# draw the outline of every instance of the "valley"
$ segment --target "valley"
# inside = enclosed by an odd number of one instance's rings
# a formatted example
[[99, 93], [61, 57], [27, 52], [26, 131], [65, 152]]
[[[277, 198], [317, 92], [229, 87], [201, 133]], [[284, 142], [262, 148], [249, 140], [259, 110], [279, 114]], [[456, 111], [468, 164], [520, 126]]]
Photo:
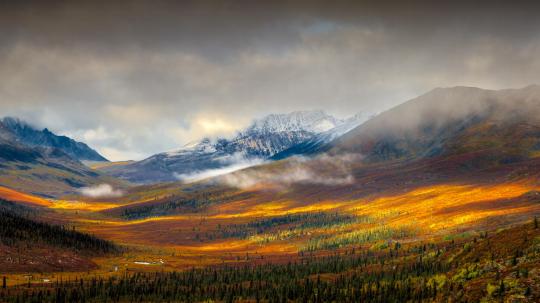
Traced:
[[[537, 218], [540, 214], [540, 161], [536, 150], [540, 140], [540, 121], [533, 115], [540, 93], [538, 86], [518, 90], [489, 91], [469, 88], [438, 89], [374, 117], [343, 135], [324, 143], [302, 144], [287, 156], [230, 172], [190, 182], [180, 180], [134, 184], [107, 174], [105, 169], [134, 163], [115, 163], [92, 164], [93, 169], [75, 161], [68, 162], [83, 169], [92, 180], [85, 188], [72, 188], [48, 197], [38, 187], [10, 186], [16, 179], [1, 183], [2, 222], [19, 222], [1, 238], [0, 256], [6, 287], [0, 291], [0, 299], [9, 302], [26, 301], [99, 302], [112, 296], [117, 301], [271, 302], [304, 301], [355, 301], [386, 302], [415, 301], [512, 301], [534, 302], [539, 299], [540, 231]], [[476, 106], [464, 112], [424, 116], [417, 108], [441, 99], [459, 104], [470, 95]], [[394, 115], [409, 115], [409, 123], [395, 124]], [[520, 106], [511, 107], [512, 115], [506, 116], [509, 104], [503, 100], [517, 101]], [[17, 159], [6, 164], [15, 167], [23, 164]], [[140, 289], [138, 293], [130, 293], [131, 286]], [[97, 186], [101, 180], [113, 180]], [[44, 188], [53, 183], [40, 183]]]

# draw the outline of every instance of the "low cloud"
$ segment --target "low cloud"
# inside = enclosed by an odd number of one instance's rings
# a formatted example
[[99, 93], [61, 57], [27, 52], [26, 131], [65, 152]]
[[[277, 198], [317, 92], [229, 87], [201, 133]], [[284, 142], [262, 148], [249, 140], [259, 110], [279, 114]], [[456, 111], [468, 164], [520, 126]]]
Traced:
[[234, 162], [230, 162], [230, 164], [226, 166], [221, 168], [204, 170], [194, 172], [187, 174], [175, 174], [175, 177], [179, 180], [187, 183], [199, 181], [205, 179], [219, 176], [228, 174], [240, 170], [265, 163], [265, 161], [261, 159], [254, 159], [246, 160], [248, 159], [243, 159]]
[[110, 185], [108, 184], [98, 184], [100, 185], [89, 187], [85, 187], [81, 189], [80, 190], [81, 194], [88, 197], [95, 198], [106, 198], [119, 197], [123, 195], [123, 193], [121, 190], [115, 189]]
[[312, 159], [302, 157], [292, 158], [287, 162], [278, 167], [269, 166], [258, 169], [245, 170], [225, 175], [220, 179], [224, 184], [235, 187], [245, 189], [262, 184], [273, 187], [282, 188], [296, 184], [315, 184], [331, 186], [352, 184], [355, 180], [350, 167], [355, 162], [360, 161], [362, 157], [357, 154], [349, 154], [337, 156], [331, 156], [324, 154], [316, 158]]

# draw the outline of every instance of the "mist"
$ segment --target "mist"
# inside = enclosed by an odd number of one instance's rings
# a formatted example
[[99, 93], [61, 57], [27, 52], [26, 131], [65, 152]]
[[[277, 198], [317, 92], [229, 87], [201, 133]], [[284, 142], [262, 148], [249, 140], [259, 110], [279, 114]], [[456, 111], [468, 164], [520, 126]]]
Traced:
[[213, 169], [202, 170], [187, 174], [179, 174], [175, 173], [175, 177], [179, 180], [185, 183], [189, 183], [198, 181], [219, 176], [227, 174], [250, 167], [260, 165], [268, 162], [262, 159], [243, 159], [236, 161], [232, 162], [227, 166], [221, 168]]
[[258, 169], [257, 167], [228, 174], [217, 179], [220, 182], [228, 186], [244, 189], [248, 189], [260, 185], [276, 189], [285, 189], [290, 186], [297, 184], [306, 184], [330, 186], [346, 185], [354, 183], [351, 167], [354, 163], [359, 163], [363, 157], [358, 154], [345, 154], [333, 156], [323, 154], [314, 158], [302, 157], [294, 157], [282, 162], [267, 165]]

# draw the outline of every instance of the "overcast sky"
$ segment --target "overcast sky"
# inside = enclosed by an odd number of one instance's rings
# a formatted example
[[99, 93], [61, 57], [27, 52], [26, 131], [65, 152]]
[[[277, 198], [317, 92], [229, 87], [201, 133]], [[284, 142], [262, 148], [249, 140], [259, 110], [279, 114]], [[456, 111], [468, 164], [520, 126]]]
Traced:
[[465, 4], [456, 1], [442, 5], [436, 1], [396, 1], [392, 3], [357, 1], [109, 1], [68, 2], [37, 1], [3, 1], [0, 7], [0, 116], [18, 116], [36, 125], [84, 141], [112, 160], [141, 159], [154, 153], [173, 149], [204, 136], [230, 135], [253, 119], [269, 113], [298, 110], [321, 109], [342, 118], [361, 112], [378, 112], [437, 87], [462, 85], [496, 89], [524, 86], [540, 82], [540, 27], [539, 8], [528, 2], [509, 1], [505, 4], [489, 1]]

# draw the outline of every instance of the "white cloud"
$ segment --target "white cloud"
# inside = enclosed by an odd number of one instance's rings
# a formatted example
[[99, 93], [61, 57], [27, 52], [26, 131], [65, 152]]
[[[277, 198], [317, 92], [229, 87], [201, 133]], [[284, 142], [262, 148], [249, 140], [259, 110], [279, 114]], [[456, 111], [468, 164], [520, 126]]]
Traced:
[[229, 186], [246, 189], [258, 185], [263, 184], [270, 187], [283, 188], [296, 184], [316, 184], [332, 186], [335, 185], [346, 185], [354, 182], [354, 177], [351, 172], [350, 165], [360, 160], [362, 156], [355, 154], [348, 154], [337, 156], [329, 156], [325, 154], [313, 159], [300, 157], [292, 158], [288, 161], [277, 167], [269, 166], [258, 168], [244, 170], [225, 175], [218, 180]]
[[179, 180], [186, 182], [186, 183], [199, 181], [205, 179], [219, 176], [224, 175], [253, 166], [259, 165], [264, 163], [264, 160], [259, 159], [255, 159], [247, 160], [243, 159], [238, 161], [227, 161], [231, 163], [231, 164], [222, 168], [205, 170], [201, 171], [197, 171], [189, 174], [175, 174], [175, 177]]
[[99, 185], [91, 187], [85, 187], [80, 189], [81, 194], [88, 197], [95, 198], [106, 198], [119, 197], [123, 195], [123, 193], [121, 190], [115, 189], [110, 185], [108, 184], [99, 184]]

